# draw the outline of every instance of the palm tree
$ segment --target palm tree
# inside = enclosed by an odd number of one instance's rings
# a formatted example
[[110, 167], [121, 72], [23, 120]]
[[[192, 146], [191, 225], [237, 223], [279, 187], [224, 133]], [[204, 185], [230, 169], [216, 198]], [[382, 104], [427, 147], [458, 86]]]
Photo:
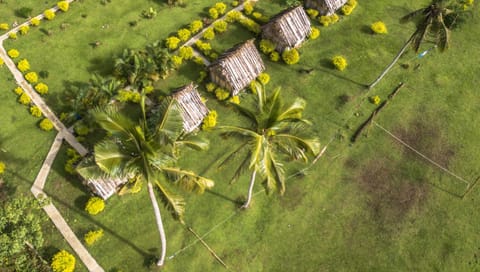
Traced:
[[430, 5], [410, 13], [400, 19], [401, 23], [412, 21], [415, 21], [416, 25], [416, 29], [392, 61], [384, 70], [368, 87], [370, 89], [374, 87], [390, 70], [405, 52], [410, 45], [417, 53], [421, 45], [428, 37], [442, 52], [449, 47], [450, 29], [455, 23], [459, 13], [457, 6], [449, 3], [451, 1], [443, 0], [433, 0]]
[[166, 208], [174, 217], [183, 223], [183, 216], [185, 208], [185, 203], [182, 197], [170, 191], [170, 181], [190, 191], [201, 193], [207, 188], [211, 188], [214, 184], [212, 180], [199, 176], [193, 172], [181, 169], [176, 166], [177, 162], [178, 147], [187, 146], [199, 149], [205, 149], [208, 144], [197, 139], [187, 139], [182, 136], [182, 119], [173, 99], [164, 99], [156, 111], [148, 113], [152, 116], [147, 119], [145, 108], [145, 96], [143, 95], [140, 103], [141, 111], [140, 121], [135, 122], [120, 112], [116, 106], [109, 106], [103, 109], [96, 109], [92, 113], [96, 120], [109, 136], [94, 147], [94, 165], [82, 164], [76, 169], [81, 176], [94, 178], [99, 176], [116, 177], [129, 177], [134, 176], [139, 181], [145, 181], [154, 211], [161, 242], [161, 255], [156, 265], [163, 266], [166, 253], [166, 239], [161, 216], [153, 187], [154, 183], [158, 189], [160, 198]]
[[284, 159], [308, 161], [308, 155], [316, 155], [319, 151], [320, 145], [318, 139], [309, 136], [306, 132], [305, 126], [311, 124], [301, 116], [306, 105], [305, 101], [298, 98], [290, 105], [285, 108], [280, 95], [280, 88], [275, 89], [271, 95], [267, 96], [264, 86], [257, 83], [255, 102], [253, 108], [249, 108], [233, 104], [243, 116], [249, 120], [250, 126], [246, 127], [228, 126], [219, 127], [227, 136], [234, 136], [243, 140], [240, 146], [227, 156], [220, 166], [222, 166], [236, 156], [242, 154], [243, 158], [232, 179], [233, 182], [247, 169], [251, 171], [250, 182], [247, 199], [241, 208], [248, 208], [250, 204], [254, 185], [258, 173], [268, 194], [275, 189], [282, 195], [285, 190]]

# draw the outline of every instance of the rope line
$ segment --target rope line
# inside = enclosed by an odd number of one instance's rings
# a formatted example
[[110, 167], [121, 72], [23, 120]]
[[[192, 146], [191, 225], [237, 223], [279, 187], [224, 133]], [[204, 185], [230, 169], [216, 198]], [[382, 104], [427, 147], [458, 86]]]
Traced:
[[378, 122], [373, 121], [374, 124], [381, 129], [386, 133], [399, 142], [408, 148], [413, 151], [427, 161], [436, 166], [450, 175], [470, 186], [471, 183], [467, 181], [461, 177], [452, 172], [447, 169], [429, 158], [406, 143], [389, 131], [377, 123]]

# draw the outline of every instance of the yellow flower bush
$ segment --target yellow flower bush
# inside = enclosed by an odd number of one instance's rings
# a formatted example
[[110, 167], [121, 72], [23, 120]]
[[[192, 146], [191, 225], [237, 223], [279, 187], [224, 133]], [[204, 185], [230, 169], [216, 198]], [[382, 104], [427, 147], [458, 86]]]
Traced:
[[19, 30], [22, 35], [25, 35], [29, 32], [30, 28], [28, 25], [24, 25], [20, 27]]
[[49, 119], [45, 118], [39, 123], [40, 128], [45, 131], [50, 131], [54, 128], [53, 124]]
[[69, 2], [65, 1], [60, 1], [57, 3], [57, 7], [64, 12], [67, 12], [69, 8]]
[[309, 35], [309, 39], [313, 40], [317, 39], [320, 35], [320, 31], [319, 29], [315, 27], [311, 27], [311, 30]]
[[29, 110], [30, 110], [30, 114], [35, 117], [41, 117], [42, 115], [42, 113], [39, 107], [35, 105], [34, 105], [32, 106], [31, 106]]
[[234, 96], [232, 97], [227, 101], [234, 104], [238, 104], [236, 105], [240, 104], [240, 100], [239, 96]]
[[20, 87], [16, 87], [14, 90], [14, 92], [18, 95], [20, 95], [24, 93], [23, 89]]
[[5, 23], [0, 23], [0, 30], [9, 30], [9, 24]]
[[32, 26], [36, 26], [40, 25], [40, 20], [37, 18], [32, 18], [30, 22]]
[[271, 52], [269, 56], [271, 61], [276, 62], [278, 62], [280, 59], [280, 54], [278, 52], [274, 51], [272, 52]]
[[299, 51], [294, 48], [290, 50], [285, 50], [282, 54], [282, 58], [286, 64], [291, 65], [298, 63], [299, 59], [300, 61], [300, 56], [298, 52]]
[[378, 22], [374, 22], [371, 26], [371, 30], [376, 34], [386, 34], [388, 33], [386, 25], [381, 21], [376, 21]]
[[209, 16], [210, 18], [214, 20], [217, 19], [219, 15], [218, 10], [213, 7], [208, 10]]
[[175, 67], [179, 67], [182, 63], [183, 61], [182, 57], [181, 57], [177, 55], [173, 55], [172, 57], [171, 55], [171, 60], [175, 66]]
[[195, 34], [199, 32], [203, 27], [203, 22], [200, 20], [196, 20], [191, 23], [190, 22], [189, 29], [192, 34]]
[[3, 174], [5, 172], [6, 166], [4, 162], [0, 161], [0, 174]]
[[220, 87], [215, 89], [215, 95], [218, 100], [222, 101], [227, 99], [230, 95], [230, 93], [222, 88], [221, 89]]
[[3, 66], [4, 63], [3, 59], [0, 58], [0, 67]]
[[186, 42], [191, 36], [191, 34], [190, 30], [189, 30], [185, 28], [178, 30], [177, 35], [182, 42]]
[[17, 33], [15, 32], [10, 32], [8, 36], [10, 39], [15, 40], [18, 38]]
[[321, 16], [320, 15], [319, 22], [321, 25], [326, 27], [339, 21], [339, 16], [336, 14], [331, 14], [333, 15], [325, 16]]
[[55, 12], [53, 10], [49, 9], [47, 10], [45, 10], [43, 14], [47, 20], [53, 20], [55, 17]]
[[189, 60], [193, 58], [193, 56], [194, 52], [192, 47], [188, 46], [184, 46], [180, 48], [178, 52], [178, 56], [186, 60]]
[[105, 207], [105, 205], [104, 200], [98, 197], [91, 197], [88, 201], [86, 205], [85, 209], [89, 214], [94, 215], [95, 215], [103, 211]]
[[75, 263], [76, 261], [74, 256], [68, 252], [64, 250], [62, 250], [57, 253], [54, 256], [52, 260], [51, 267], [53, 271], [54, 272], [73, 272], [75, 268]]
[[378, 95], [370, 97], [370, 102], [374, 104], [375, 105], [379, 105], [381, 101], [380, 97]]
[[203, 38], [207, 40], [213, 40], [215, 37], [215, 33], [213, 28], [211, 27], [207, 29], [206, 30], [203, 34], [202, 37]]
[[242, 16], [241, 12], [234, 10], [227, 12], [226, 20], [228, 23], [232, 23], [238, 21], [241, 17]]
[[213, 92], [217, 87], [215, 83], [211, 82], [210, 82], [206, 84], [206, 88], [207, 92]]
[[49, 89], [47, 85], [45, 83], [39, 82], [41, 83], [36, 84], [34, 88], [35, 88], [35, 89], [39, 94], [43, 95], [47, 94]]
[[210, 55], [209, 54], [212, 49], [211, 44], [206, 42], [202, 42], [201, 40], [197, 40], [195, 43], [195, 45], [200, 51], [206, 55]]
[[260, 83], [264, 85], [268, 84], [269, 80], [270, 82], [270, 78], [269, 74], [265, 73], [260, 73], [258, 77], [257, 78], [257, 79]]
[[221, 2], [218, 2], [212, 7], [216, 9], [219, 15], [223, 15], [225, 13], [227, 6], [225, 3]]
[[22, 72], [25, 72], [29, 70], [30, 70], [30, 65], [28, 61], [29, 60], [23, 59], [17, 64], [17, 68]]
[[219, 20], [213, 23], [213, 27], [215, 31], [215, 32], [219, 33], [223, 33], [228, 30], [227, 29], [228, 25], [226, 21], [222, 20]]
[[202, 125], [202, 130], [207, 130], [215, 127], [217, 122], [217, 112], [214, 110], [213, 110], [209, 112], [209, 113], [204, 119]]
[[18, 102], [24, 105], [26, 105], [30, 104], [31, 100], [29, 96], [25, 93], [22, 93], [19, 97]]
[[273, 42], [267, 39], [262, 39], [259, 44], [260, 50], [262, 52], [265, 54], [268, 54], [274, 51], [276, 46], [275, 45]]
[[9, 57], [14, 58], [16, 58], [20, 56], [20, 54], [18, 50], [14, 49], [10, 49], [7, 53]]
[[244, 5], [244, 12], [246, 15], [250, 15], [253, 12], [254, 8], [253, 4], [250, 2], [246, 2]]
[[84, 239], [85, 243], [90, 246], [91, 245], [92, 245], [96, 242], [103, 237], [104, 233], [103, 229], [98, 229], [100, 230], [90, 231], [84, 235]]
[[36, 72], [30, 72], [26, 74], [25, 75], [25, 79], [30, 83], [37, 83], [38, 79], [38, 76]]
[[337, 55], [332, 58], [332, 63], [337, 70], [342, 71], [347, 67], [347, 61], [343, 56]]
[[307, 9], [306, 12], [311, 19], [314, 20], [316, 19], [319, 13], [318, 10], [314, 9]]
[[166, 38], [166, 45], [169, 50], [175, 50], [178, 46], [181, 41], [180, 39], [174, 36], [173, 36]]

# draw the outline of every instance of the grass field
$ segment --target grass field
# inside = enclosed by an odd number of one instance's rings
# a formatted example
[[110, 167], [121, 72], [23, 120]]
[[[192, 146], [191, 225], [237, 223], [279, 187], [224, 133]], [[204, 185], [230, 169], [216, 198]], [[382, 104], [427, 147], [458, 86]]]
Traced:
[[[375, 89], [368, 91], [363, 87], [377, 76], [413, 31], [413, 25], [400, 25], [397, 18], [429, 2], [402, 0], [392, 4], [380, 1], [361, 1], [354, 13], [328, 28], [321, 28], [321, 38], [306, 43], [301, 49], [301, 61], [292, 67], [264, 60], [271, 78], [268, 89], [281, 85], [285, 98], [302, 97], [308, 101], [305, 116], [314, 122], [313, 130], [324, 145], [333, 139], [324, 156], [306, 172], [306, 176], [289, 180], [284, 197], [266, 196], [258, 184], [252, 208], [247, 211], [237, 211], [238, 203], [246, 194], [248, 181], [247, 174], [232, 186], [228, 183], [234, 165], [219, 170], [217, 161], [236, 143], [222, 139], [215, 133], [200, 133], [212, 142], [209, 152], [194, 152], [183, 157], [181, 164], [215, 180], [216, 187], [202, 196], [187, 195], [186, 225], [192, 227], [205, 241], [234, 271], [479, 271], [480, 239], [477, 228], [480, 222], [476, 215], [480, 192], [476, 186], [464, 199], [457, 197], [467, 188], [459, 179], [420, 157], [373, 124], [354, 145], [349, 138], [376, 107], [368, 101], [368, 96], [379, 95], [383, 101], [401, 80], [406, 85], [375, 119], [377, 123], [435, 162], [469, 182], [479, 179], [480, 124], [475, 69], [479, 53], [475, 39], [479, 34], [477, 15], [453, 31], [451, 48], [443, 53], [434, 50], [420, 60], [410, 51]], [[97, 1], [73, 3], [70, 12], [40, 26], [53, 31], [51, 37], [38, 30], [16, 41], [7, 43], [6, 48], [17, 48], [30, 62], [34, 71], [48, 70], [50, 75], [46, 81], [52, 89], [47, 101], [54, 109], [61, 108], [61, 98], [67, 82], [86, 81], [92, 71], [107, 73], [111, 68], [112, 57], [127, 47], [138, 48], [168, 35], [198, 16], [210, 3], [203, 1], [188, 2], [187, 7], [169, 9], [163, 4], [149, 2], [100, 5]], [[111, 197], [103, 214], [90, 216], [82, 210], [89, 194], [77, 178], [66, 174], [63, 169], [65, 155], [59, 155], [45, 189], [80, 238], [88, 229], [103, 228], [106, 236], [89, 250], [107, 271], [150, 271], [149, 266], [158, 254], [159, 243], [146, 190], [134, 195]], [[1, 117], [1, 137], [15, 136], [15, 142], [6, 143], [11, 157], [30, 158], [38, 152], [40, 158], [15, 165], [5, 179], [21, 182], [13, 173], [22, 173], [28, 181], [32, 180], [53, 136], [35, 128], [35, 120], [16, 101], [5, 68], [1, 68], [2, 105], [8, 107], [7, 115]], [[169, 257], [164, 271], [221, 271], [225, 270], [187, 229], [164, 212]], [[199, 67], [188, 63], [157, 87], [170, 90], [198, 77]], [[234, 26], [211, 43], [220, 52], [250, 35], [242, 27]], [[219, 111], [219, 124], [242, 122], [231, 110], [207, 95], [209, 107]], [[133, 30], [128, 25], [129, 21], [138, 19], [140, 12], [150, 6], [158, 7], [160, 13], [154, 20], [141, 20]], [[258, 9], [269, 16], [282, 9], [281, 1], [259, 0]], [[345, 56], [350, 64], [344, 72], [333, 71], [329, 59], [338, 53]], [[389, 30], [389, 35], [373, 36], [367, 29], [376, 20], [384, 20]], [[48, 231], [50, 248], [61, 248], [65, 246], [54, 232]], [[21, 137], [33, 138], [23, 150], [12, 148], [25, 141]], [[94, 49], [87, 44], [100, 39], [104, 45]], [[311, 74], [303, 74], [299, 69], [313, 69]], [[110, 18], [122, 18], [113, 22], [103, 15], [108, 12]], [[65, 31], [60, 30], [61, 23], [69, 23]], [[297, 167], [288, 169], [291, 175]], [[14, 115], [19, 121], [10, 122]]]

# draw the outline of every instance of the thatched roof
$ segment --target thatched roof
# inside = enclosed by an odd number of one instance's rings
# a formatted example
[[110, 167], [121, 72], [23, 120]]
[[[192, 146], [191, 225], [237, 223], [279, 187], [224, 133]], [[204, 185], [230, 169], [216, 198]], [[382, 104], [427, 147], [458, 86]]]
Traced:
[[218, 59], [211, 63], [208, 67], [210, 74], [211, 81], [220, 86], [230, 91], [232, 95], [236, 95], [253, 81], [259, 74], [265, 70], [264, 64], [259, 52], [254, 44], [254, 38], [241, 44], [237, 45], [223, 53]]
[[291, 7], [272, 17], [270, 21], [262, 27], [262, 38], [270, 40], [274, 42], [278, 51], [282, 51], [297, 47], [302, 43], [309, 34], [311, 25], [308, 16], [301, 5], [296, 7]]
[[181, 113], [183, 120], [183, 124], [185, 132], [190, 132], [196, 129], [202, 122], [204, 118], [209, 112], [208, 108], [206, 106], [202, 101], [200, 96], [196, 88], [198, 87], [191, 83], [176, 90], [172, 96], [177, 102], [178, 107]]
[[315, 9], [319, 11], [320, 15], [330, 15], [332, 14], [346, 4], [347, 0], [305, 0], [304, 3], [305, 3], [305, 7], [308, 8]]

